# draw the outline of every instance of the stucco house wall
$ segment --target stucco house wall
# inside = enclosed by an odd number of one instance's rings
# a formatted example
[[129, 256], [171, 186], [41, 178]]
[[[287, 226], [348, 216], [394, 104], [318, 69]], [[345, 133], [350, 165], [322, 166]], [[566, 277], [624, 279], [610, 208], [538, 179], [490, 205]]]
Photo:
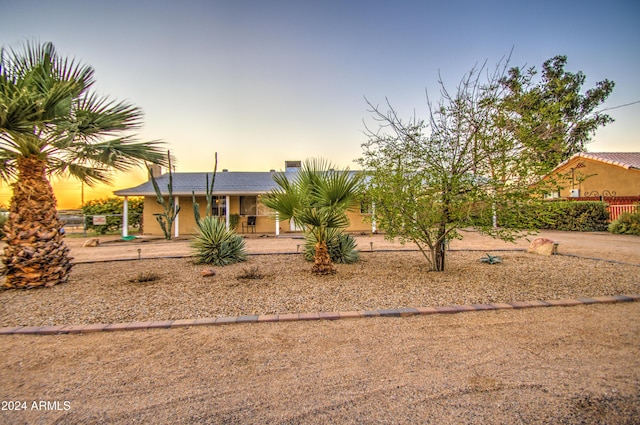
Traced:
[[623, 197], [640, 196], [640, 153], [585, 153], [575, 155], [564, 163], [558, 166], [545, 180], [556, 179], [561, 187], [559, 191], [559, 198], [611, 196]]
[[[163, 212], [163, 208], [156, 201], [156, 196], [145, 196], [144, 201], [143, 219], [144, 225], [144, 234], [148, 235], [159, 236], [163, 235], [161, 228], [154, 215]], [[186, 236], [196, 234], [196, 225], [193, 210], [192, 197], [179, 197], [180, 212], [177, 219], [179, 235]], [[350, 232], [371, 232], [371, 221], [367, 219], [371, 214], [362, 213], [354, 206], [353, 211], [348, 211], [347, 215], [350, 221], [350, 225], [346, 230]], [[266, 207], [262, 206], [258, 209], [264, 213], [256, 215], [256, 225], [255, 232], [262, 234], [276, 234], [276, 222], [271, 212]], [[239, 214], [239, 196], [230, 196], [230, 214]], [[287, 219], [278, 223], [281, 234], [291, 232], [292, 226]], [[205, 215], [206, 197], [196, 197], [196, 201], [199, 205], [201, 217]], [[239, 234], [243, 232], [242, 222], [246, 224], [247, 215], [241, 215], [236, 230]], [[249, 233], [245, 227], [244, 232]], [[224, 215], [220, 219], [225, 220]]]

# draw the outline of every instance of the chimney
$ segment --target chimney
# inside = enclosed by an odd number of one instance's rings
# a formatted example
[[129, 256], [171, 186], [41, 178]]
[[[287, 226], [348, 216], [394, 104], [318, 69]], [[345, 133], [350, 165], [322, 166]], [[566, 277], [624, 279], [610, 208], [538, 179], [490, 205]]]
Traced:
[[151, 174], [154, 178], [157, 178], [161, 176], [162, 174], [162, 168], [161, 166], [156, 164], [153, 164], [150, 166]]
[[300, 170], [301, 166], [301, 161], [285, 161], [285, 171], [290, 172], [295, 172]]

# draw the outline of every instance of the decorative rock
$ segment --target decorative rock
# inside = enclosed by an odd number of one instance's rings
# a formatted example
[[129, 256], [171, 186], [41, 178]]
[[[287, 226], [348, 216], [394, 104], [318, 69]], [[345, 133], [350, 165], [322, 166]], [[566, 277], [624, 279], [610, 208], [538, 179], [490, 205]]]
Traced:
[[201, 276], [204, 277], [210, 277], [215, 276], [216, 272], [214, 269], [205, 269], [201, 271]]
[[95, 247], [99, 246], [100, 242], [98, 238], [91, 238], [84, 242], [83, 247]]
[[549, 256], [557, 254], [558, 243], [546, 238], [535, 238], [531, 243], [529, 247], [527, 252], [532, 253]]

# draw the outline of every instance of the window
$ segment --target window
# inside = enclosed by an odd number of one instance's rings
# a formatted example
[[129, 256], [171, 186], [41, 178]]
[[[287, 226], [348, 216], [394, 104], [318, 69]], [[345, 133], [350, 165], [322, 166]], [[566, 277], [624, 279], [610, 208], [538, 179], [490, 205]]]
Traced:
[[226, 197], [224, 196], [214, 196], [212, 202], [212, 215], [215, 216], [226, 216]]
[[253, 216], [257, 215], [257, 196], [240, 196], [240, 215], [247, 216]]

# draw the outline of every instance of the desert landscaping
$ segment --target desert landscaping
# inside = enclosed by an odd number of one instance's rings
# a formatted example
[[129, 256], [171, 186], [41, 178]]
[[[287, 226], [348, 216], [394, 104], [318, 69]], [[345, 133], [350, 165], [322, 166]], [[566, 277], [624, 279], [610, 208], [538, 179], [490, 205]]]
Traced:
[[[25, 402], [26, 409], [1, 412], [1, 423], [573, 423], [633, 424], [640, 415], [640, 302], [630, 302], [440, 314], [331, 320], [306, 320], [55, 335], [0, 335], [3, 374], [0, 383], [1, 400]], [[362, 259], [353, 265], [340, 265], [334, 276], [313, 276], [299, 251], [299, 238], [247, 238], [247, 262], [214, 269], [214, 276], [202, 277], [205, 266], [192, 264], [187, 240], [121, 242], [111, 236], [93, 248], [83, 248], [84, 239], [67, 239], [76, 262], [68, 283], [48, 289], [0, 291], [0, 327], [97, 324], [299, 313], [370, 311], [389, 309], [567, 299], [639, 293], [640, 242], [636, 236], [550, 232], [540, 235], [559, 241], [559, 254], [548, 257], [524, 253], [528, 241], [506, 244], [469, 232], [462, 241], [452, 241], [445, 273], [425, 272], [419, 252], [375, 235], [358, 236]], [[503, 257], [502, 264], [489, 265], [478, 262], [486, 251]], [[156, 278], [145, 283], [137, 279], [151, 274]]]

